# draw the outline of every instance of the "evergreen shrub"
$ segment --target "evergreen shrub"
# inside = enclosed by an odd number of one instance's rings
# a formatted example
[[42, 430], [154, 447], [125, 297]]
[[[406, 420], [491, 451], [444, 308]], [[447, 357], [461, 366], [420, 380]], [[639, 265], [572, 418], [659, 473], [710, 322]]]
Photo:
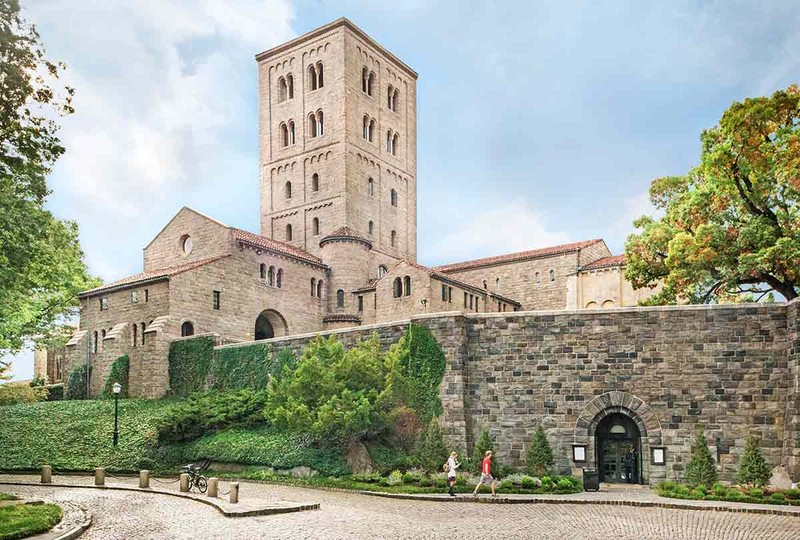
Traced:
[[737, 482], [741, 485], [745, 486], [760, 487], [768, 485], [771, 475], [771, 467], [764, 457], [758, 445], [758, 441], [755, 437], [751, 436], [747, 438], [745, 450], [740, 460], [737, 475]]
[[692, 486], [705, 486], [710, 487], [717, 481], [717, 473], [715, 464], [702, 428], [701, 426], [696, 433], [695, 440], [691, 448], [690, 459], [686, 469], [686, 480]]

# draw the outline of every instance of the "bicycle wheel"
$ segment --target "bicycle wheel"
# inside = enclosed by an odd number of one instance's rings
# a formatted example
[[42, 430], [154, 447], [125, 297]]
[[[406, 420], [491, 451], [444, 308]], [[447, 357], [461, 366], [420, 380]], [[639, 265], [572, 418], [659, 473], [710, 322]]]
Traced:
[[201, 493], [205, 493], [207, 489], [207, 479], [203, 476], [199, 476], [196, 481], [196, 484], [198, 488]]

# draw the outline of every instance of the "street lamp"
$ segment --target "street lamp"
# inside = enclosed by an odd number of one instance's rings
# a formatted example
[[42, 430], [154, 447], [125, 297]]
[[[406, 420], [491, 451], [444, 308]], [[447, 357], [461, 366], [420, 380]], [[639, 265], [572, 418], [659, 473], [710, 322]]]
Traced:
[[114, 430], [113, 435], [113, 445], [117, 447], [119, 434], [118, 427], [118, 400], [122, 387], [118, 382], [115, 382], [112, 387], [114, 396], [115, 408]]

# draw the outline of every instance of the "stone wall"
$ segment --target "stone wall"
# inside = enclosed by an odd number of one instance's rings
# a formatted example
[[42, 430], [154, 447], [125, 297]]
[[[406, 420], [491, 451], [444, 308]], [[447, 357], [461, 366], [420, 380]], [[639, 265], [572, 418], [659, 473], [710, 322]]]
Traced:
[[784, 443], [785, 464], [791, 477], [795, 480], [800, 479], [800, 299], [796, 299], [787, 306], [787, 341], [789, 372], [788, 377], [788, 396], [786, 408], [786, 419]]

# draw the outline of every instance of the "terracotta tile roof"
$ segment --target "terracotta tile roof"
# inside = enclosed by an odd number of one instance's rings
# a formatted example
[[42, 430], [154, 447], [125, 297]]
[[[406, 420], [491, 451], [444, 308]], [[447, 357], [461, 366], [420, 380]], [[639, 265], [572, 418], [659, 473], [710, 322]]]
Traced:
[[624, 266], [626, 263], [626, 259], [624, 254], [622, 255], [618, 255], [606, 257], [597, 260], [582, 267], [581, 270], [590, 270], [610, 267], [619, 266]]
[[498, 293], [489, 291], [490, 297], [491, 296], [505, 302], [516, 305], [521, 307], [522, 305], [521, 303], [508, 297], [502, 295]]
[[287, 255], [317, 265], [323, 265], [322, 260], [319, 258], [310, 254], [304, 250], [282, 242], [270, 239], [260, 235], [243, 230], [231, 227], [231, 229], [236, 239], [277, 253]]
[[353, 293], [364, 292], [371, 291], [376, 289], [376, 285], [378, 281], [378, 277], [373, 279], [370, 279], [363, 285], [351, 291]]
[[326, 315], [323, 319], [323, 322], [356, 322], [360, 323], [362, 319], [359, 315], [340, 313]]
[[488, 295], [492, 293], [490, 290], [482, 288], [481, 286], [464, 281], [460, 279], [453, 278], [452, 276], [442, 273], [434, 269], [415, 263], [403, 260], [396, 265], [397, 266], [404, 263], [410, 266], [428, 273], [431, 277], [454, 284], [463, 288], [477, 290]]
[[362, 236], [355, 230], [347, 226], [342, 226], [323, 237], [320, 241], [320, 246], [329, 241], [339, 239], [346, 239], [360, 241], [372, 247], [372, 241]]
[[151, 281], [163, 278], [168, 278], [199, 267], [229, 256], [227, 255], [204, 259], [166, 268], [135, 274], [90, 290], [79, 293], [78, 297], [93, 295], [97, 293], [143, 282]]
[[594, 239], [585, 241], [566, 244], [526, 251], [507, 254], [468, 261], [448, 264], [435, 267], [433, 270], [447, 273], [493, 265], [551, 256], [574, 252], [578, 251], [602, 241], [602, 239]]

